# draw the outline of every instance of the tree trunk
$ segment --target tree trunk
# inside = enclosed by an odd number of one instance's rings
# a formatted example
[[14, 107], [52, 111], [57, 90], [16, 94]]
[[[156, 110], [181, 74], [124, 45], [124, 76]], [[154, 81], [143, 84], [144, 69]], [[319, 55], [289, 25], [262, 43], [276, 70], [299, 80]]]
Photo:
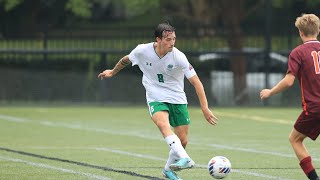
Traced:
[[[226, 10], [225, 15], [222, 19], [223, 21], [224, 27], [227, 31], [227, 39], [230, 50], [237, 52], [241, 52], [243, 48], [243, 42], [244, 36], [241, 30], [241, 23], [243, 16], [243, 1], [234, 1], [233, 3], [234, 5], [230, 7], [229, 6], [230, 1], [223, 0], [225, 1], [221, 1], [221, 6]], [[244, 54], [236, 54], [231, 56], [231, 69], [233, 73], [234, 97], [235, 103], [239, 105], [244, 104], [248, 101], [248, 95], [246, 77], [246, 58]]]

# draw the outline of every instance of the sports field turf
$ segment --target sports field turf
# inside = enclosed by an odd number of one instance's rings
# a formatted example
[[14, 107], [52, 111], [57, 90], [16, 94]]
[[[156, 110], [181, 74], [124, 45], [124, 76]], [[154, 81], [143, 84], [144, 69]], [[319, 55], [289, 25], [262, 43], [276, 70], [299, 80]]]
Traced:
[[[167, 158], [168, 148], [155, 125], [151, 121], [146, 107], [82, 107], [67, 106], [59, 107], [23, 107], [1, 106], [0, 111], [0, 179], [78, 179], [134, 180], [141, 179], [162, 179], [161, 170]], [[213, 156], [220, 155], [226, 156], [232, 162], [232, 171], [226, 180], [261, 180], [266, 179], [305, 180], [305, 176], [301, 170], [288, 141], [288, 135], [296, 118], [300, 112], [300, 108], [214, 108], [213, 112], [220, 119], [219, 123], [215, 128], [206, 122], [199, 108], [189, 107], [191, 122], [187, 151], [196, 163], [196, 168], [177, 172], [184, 180], [202, 180], [211, 179], [206, 168], [207, 163]], [[319, 144], [307, 139], [306, 144], [313, 158], [315, 167], [320, 168]]]

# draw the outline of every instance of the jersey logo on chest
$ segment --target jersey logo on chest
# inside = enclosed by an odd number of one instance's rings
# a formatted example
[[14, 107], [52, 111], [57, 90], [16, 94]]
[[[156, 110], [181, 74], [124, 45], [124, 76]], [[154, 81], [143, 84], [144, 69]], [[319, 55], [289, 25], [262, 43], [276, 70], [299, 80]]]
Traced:
[[174, 66], [171, 64], [170, 63], [167, 67], [167, 70], [170, 71], [172, 70]]

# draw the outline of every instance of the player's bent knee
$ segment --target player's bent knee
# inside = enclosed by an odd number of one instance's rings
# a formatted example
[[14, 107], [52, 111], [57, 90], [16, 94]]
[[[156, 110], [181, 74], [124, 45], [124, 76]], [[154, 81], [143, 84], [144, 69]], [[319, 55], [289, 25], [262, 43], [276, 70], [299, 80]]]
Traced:
[[165, 128], [170, 128], [170, 126], [168, 125], [169, 124], [163, 121], [158, 121], [154, 123], [156, 123], [156, 124], [160, 129]]
[[299, 143], [303, 141], [303, 140], [304, 139], [299, 136], [295, 135], [292, 133], [290, 133], [289, 138], [289, 142], [292, 144]]
[[288, 139], [291, 144], [295, 142], [294, 141], [291, 135], [291, 133], [288, 138]]

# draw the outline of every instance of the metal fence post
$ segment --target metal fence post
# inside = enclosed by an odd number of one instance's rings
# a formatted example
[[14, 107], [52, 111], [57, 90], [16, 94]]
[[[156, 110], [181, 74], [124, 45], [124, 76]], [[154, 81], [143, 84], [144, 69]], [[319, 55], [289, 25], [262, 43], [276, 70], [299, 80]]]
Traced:
[[[105, 80], [100, 80], [100, 100], [97, 101], [103, 103], [104, 103], [110, 99], [109, 96], [110, 92], [108, 92], [108, 85]], [[101, 51], [100, 56], [99, 73], [103, 71], [107, 68], [107, 52], [102, 52]]]
[[[269, 88], [269, 84], [270, 64], [269, 64], [271, 60], [270, 58], [270, 54], [272, 46], [271, 36], [272, 10], [272, 1], [266, 1], [267, 4], [265, 5], [267, 6], [266, 10], [265, 23], [265, 54], [264, 58], [265, 66], [265, 87], [268, 88]], [[264, 105], [268, 105], [269, 104], [267, 100], [263, 101]]]

